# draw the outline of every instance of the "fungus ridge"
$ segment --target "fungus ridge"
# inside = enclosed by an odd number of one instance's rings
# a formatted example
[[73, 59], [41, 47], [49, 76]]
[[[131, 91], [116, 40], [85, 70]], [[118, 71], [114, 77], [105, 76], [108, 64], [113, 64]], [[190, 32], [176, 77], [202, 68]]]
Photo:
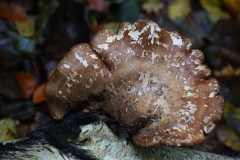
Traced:
[[54, 80], [59, 81], [58, 76], [46, 86], [46, 93], [54, 85], [59, 89], [61, 84], [67, 90], [55, 91], [51, 96], [45, 95], [49, 101], [49, 106], [51, 114], [58, 119], [71, 109], [77, 107], [84, 102], [88, 102], [90, 108], [100, 108], [117, 120], [124, 126], [138, 128], [138, 130], [133, 136], [133, 142], [143, 147], [154, 146], [161, 144], [173, 146], [190, 145], [198, 143], [204, 139], [204, 135], [209, 133], [215, 128], [215, 124], [221, 117], [223, 110], [223, 98], [219, 94], [219, 87], [218, 83], [214, 78], [210, 78], [211, 72], [209, 68], [203, 64], [204, 58], [202, 51], [191, 49], [191, 41], [175, 32], [169, 32], [159, 27], [156, 23], [146, 20], [139, 20], [133, 24], [126, 22], [120, 25], [117, 33], [113, 34], [110, 30], [105, 29], [97, 33], [90, 42], [90, 46], [87, 44], [81, 44], [72, 48], [71, 50], [59, 64], [55, 75], [63, 75], [59, 83], [54, 82]]

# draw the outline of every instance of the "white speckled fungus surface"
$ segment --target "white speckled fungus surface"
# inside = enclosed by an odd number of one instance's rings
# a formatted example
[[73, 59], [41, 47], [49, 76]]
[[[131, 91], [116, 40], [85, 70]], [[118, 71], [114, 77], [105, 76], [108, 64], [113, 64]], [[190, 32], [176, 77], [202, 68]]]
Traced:
[[204, 58], [202, 52], [198, 50], [191, 49], [191, 41], [175, 32], [169, 32], [159, 27], [156, 23], [146, 20], [139, 20], [132, 24], [126, 22], [121, 24], [116, 35], [107, 29], [101, 31], [96, 34], [89, 44], [81, 44], [74, 46], [68, 54], [62, 59], [54, 73], [47, 84], [45, 90], [46, 97], [48, 101], [50, 112], [55, 119], [60, 119], [70, 110], [77, 107], [86, 102], [89, 102], [91, 108], [102, 108], [104, 112], [113, 117], [123, 125], [130, 127], [140, 128], [133, 136], [133, 142], [138, 145], [146, 147], [160, 145], [158, 144], [173, 146], [192, 145], [200, 142], [204, 139], [204, 135], [210, 133], [215, 127], [215, 123], [220, 120], [223, 110], [223, 100], [222, 96], [218, 95], [219, 89], [218, 82], [213, 78], [209, 78], [211, 71], [203, 62]]

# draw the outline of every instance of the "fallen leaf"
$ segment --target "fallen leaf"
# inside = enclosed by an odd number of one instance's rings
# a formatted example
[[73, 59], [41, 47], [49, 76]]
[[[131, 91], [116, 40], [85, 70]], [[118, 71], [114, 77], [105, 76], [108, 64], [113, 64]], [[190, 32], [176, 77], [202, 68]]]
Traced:
[[89, 113], [89, 109], [84, 109], [80, 112]]
[[20, 88], [22, 92], [25, 97], [26, 98], [30, 98], [32, 95], [36, 87], [36, 82], [33, 76], [33, 75], [23, 71], [21, 71], [16, 74], [16, 79]]
[[89, 7], [93, 10], [97, 12], [104, 12], [105, 10], [105, 1], [103, 0], [88, 0]]
[[240, 67], [234, 69], [232, 66], [233, 65], [228, 65], [224, 67], [221, 69], [221, 71], [214, 70], [213, 72], [214, 76], [219, 77], [223, 77], [236, 76], [240, 76]]
[[111, 30], [112, 33], [116, 33], [119, 25], [119, 23], [115, 22], [110, 22], [105, 24], [104, 24], [103, 28], [107, 28], [107, 29]]
[[226, 12], [222, 10], [221, 6], [221, 2], [218, 0], [201, 0], [200, 3], [201, 1], [201, 6], [208, 12], [210, 20], [212, 23], [216, 23], [218, 20], [223, 19], [229, 18], [229, 14]]
[[217, 128], [217, 137], [219, 140], [221, 142], [226, 146], [237, 152], [240, 152], [240, 140], [239, 136], [235, 133], [233, 129], [227, 126], [221, 126]]
[[36, 90], [34, 91], [33, 96], [33, 101], [32, 99], [34, 105], [35, 104], [36, 104], [46, 101], [46, 99], [44, 95], [44, 90], [45, 84], [41, 84], [43, 85], [38, 86]]
[[240, 108], [235, 106], [232, 104], [228, 102], [225, 102], [224, 105], [224, 111], [223, 116], [228, 126], [230, 126], [236, 133], [240, 135]]
[[189, 14], [191, 10], [190, 5], [188, 0], [175, 0], [173, 3], [168, 6], [168, 13], [169, 17], [173, 20], [180, 19], [185, 17]]
[[160, 10], [164, 8], [164, 4], [163, 3], [150, 0], [151, 1], [148, 1], [144, 3], [143, 2], [142, 9], [148, 13], [148, 14], [155, 13], [153, 14], [158, 14]]
[[35, 32], [35, 19], [29, 19], [29, 20], [22, 22], [15, 22], [16, 26], [17, 29], [20, 35], [26, 37], [30, 37], [34, 36]]
[[4, 119], [0, 120], [0, 142], [7, 140], [11, 140], [16, 138], [17, 133], [16, 128], [14, 121], [8, 118], [6, 119]]
[[6, 18], [8, 20], [13, 22], [17, 22], [18, 21], [23, 22], [27, 21], [27, 16], [26, 14], [20, 6], [14, 3], [8, 3], [10, 4], [4, 3], [0, 3], [0, 17]]
[[226, 9], [231, 16], [235, 18], [240, 19], [240, 1], [238, 0], [222, 0], [223, 7], [226, 8]]
[[228, 115], [230, 115], [237, 120], [240, 121], [240, 108], [236, 107], [230, 103], [226, 102], [225, 101], [224, 108], [224, 112], [223, 116], [226, 118], [230, 116]]

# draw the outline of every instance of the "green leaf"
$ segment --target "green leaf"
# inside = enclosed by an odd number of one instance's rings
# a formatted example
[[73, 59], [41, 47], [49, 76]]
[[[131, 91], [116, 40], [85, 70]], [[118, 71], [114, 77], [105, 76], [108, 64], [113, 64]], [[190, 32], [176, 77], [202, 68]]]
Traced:
[[164, 4], [159, 2], [148, 1], [148, 2], [143, 3], [142, 6], [143, 11], [144, 9], [148, 14], [155, 13], [153, 14], [158, 14], [160, 10], [164, 8]]
[[8, 134], [9, 129], [12, 133], [13, 132], [16, 136], [17, 133], [16, 128], [14, 121], [8, 118], [6, 119], [4, 119], [0, 120], [0, 142], [7, 140], [15, 139], [9, 135]]
[[110, 29], [112, 32], [112, 33], [116, 33], [119, 25], [119, 23], [114, 22], [111, 22], [104, 24], [104, 28]]
[[228, 125], [229, 126], [233, 128], [236, 133], [240, 135], [240, 108], [238, 107], [236, 107], [230, 103], [226, 102], [224, 105], [224, 111], [223, 116], [226, 121], [226, 122]]
[[189, 1], [183, 0], [176, 0], [170, 5], [169, 5], [168, 9], [168, 13], [169, 17], [173, 20], [184, 18], [185, 18], [188, 13], [189, 15], [189, 13], [191, 10], [190, 6]]
[[225, 109], [224, 107], [224, 116], [226, 119], [229, 115], [233, 116], [231, 117], [234, 118], [239, 121], [240, 121], [240, 108], [235, 107], [235, 106], [230, 103], [226, 102], [224, 105]]
[[223, 11], [221, 8], [221, 2], [218, 0], [201, 0], [201, 4], [204, 9], [208, 12], [209, 16], [210, 19], [212, 23], [216, 23], [218, 20], [223, 19], [229, 18], [229, 14], [228, 13]]
[[240, 140], [239, 136], [235, 133], [233, 129], [227, 126], [222, 126], [217, 129], [217, 136], [220, 141], [225, 145], [235, 151], [240, 152]]

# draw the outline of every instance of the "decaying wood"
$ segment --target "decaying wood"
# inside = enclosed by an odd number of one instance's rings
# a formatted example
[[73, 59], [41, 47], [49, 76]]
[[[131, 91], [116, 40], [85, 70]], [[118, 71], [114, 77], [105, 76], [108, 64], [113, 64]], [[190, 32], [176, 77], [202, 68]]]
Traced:
[[84, 159], [89, 160], [93, 159], [110, 160], [124, 159], [133, 160], [143, 160], [148, 159], [152, 160], [167, 159], [219, 159], [217, 160], [235, 159], [230, 157], [222, 156], [210, 153], [187, 149], [176, 147], [171, 147], [161, 146], [148, 148], [144, 148], [136, 146], [130, 142], [125, 141], [114, 134], [103, 121], [98, 120], [92, 115], [84, 113], [77, 113], [68, 117], [59, 123], [57, 122], [51, 122], [41, 127], [35, 132], [28, 137], [24, 139], [4, 142], [0, 144], [0, 159], [5, 159], [9, 160], [14, 159], [20, 159], [57, 160], [61, 160], [62, 159], [67, 160]]

